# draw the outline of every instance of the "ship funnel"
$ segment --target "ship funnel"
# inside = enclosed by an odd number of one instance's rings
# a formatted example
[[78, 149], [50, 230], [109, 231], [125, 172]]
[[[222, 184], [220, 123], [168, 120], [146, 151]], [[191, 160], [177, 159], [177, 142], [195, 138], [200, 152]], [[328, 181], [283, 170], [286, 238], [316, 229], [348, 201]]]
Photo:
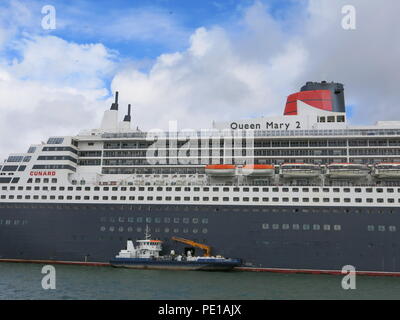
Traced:
[[117, 90], [116, 92], [115, 97], [115, 101], [116, 102], [112, 103], [110, 110], [118, 110], [118, 94], [119, 94]]
[[115, 95], [115, 101], [111, 106], [110, 110], [106, 110], [104, 113], [103, 119], [101, 125], [101, 129], [106, 130], [116, 130], [118, 127], [118, 90]]
[[301, 92], [308, 91], [316, 91], [329, 90], [331, 95], [331, 102], [332, 108], [328, 111], [339, 112], [345, 112], [344, 86], [340, 83], [323, 81], [321, 82], [308, 82], [301, 88]]
[[298, 115], [297, 102], [301, 101], [308, 105], [309, 107], [333, 112], [345, 112], [345, 108], [344, 89], [343, 84], [334, 82], [320, 81], [322, 82], [308, 82], [303, 86], [301, 88], [299, 92], [292, 94], [288, 96], [285, 108], [284, 115]]
[[123, 121], [126, 122], [131, 122], [131, 104], [128, 104], [128, 114], [126, 115], [125, 116]]

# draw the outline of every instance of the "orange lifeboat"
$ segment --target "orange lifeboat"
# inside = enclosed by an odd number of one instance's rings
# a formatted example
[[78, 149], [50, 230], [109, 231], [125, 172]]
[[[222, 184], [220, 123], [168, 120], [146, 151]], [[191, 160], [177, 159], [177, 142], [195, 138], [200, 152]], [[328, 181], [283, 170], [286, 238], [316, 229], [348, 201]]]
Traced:
[[218, 176], [231, 176], [235, 175], [236, 170], [236, 166], [235, 165], [225, 164], [217, 164], [213, 165], [207, 165], [205, 168], [205, 173], [209, 175]]
[[247, 165], [244, 165], [242, 169], [242, 173], [245, 175], [258, 176], [270, 176], [274, 174], [275, 170], [275, 169], [274, 165], [258, 164], [251, 164]]

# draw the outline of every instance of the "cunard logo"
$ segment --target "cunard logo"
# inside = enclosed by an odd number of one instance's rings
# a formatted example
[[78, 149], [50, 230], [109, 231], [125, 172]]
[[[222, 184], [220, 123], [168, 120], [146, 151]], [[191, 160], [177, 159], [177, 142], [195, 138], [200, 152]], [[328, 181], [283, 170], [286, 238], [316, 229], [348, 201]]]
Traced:
[[56, 174], [56, 172], [54, 171], [31, 171], [30, 174], [30, 176], [55, 176]]

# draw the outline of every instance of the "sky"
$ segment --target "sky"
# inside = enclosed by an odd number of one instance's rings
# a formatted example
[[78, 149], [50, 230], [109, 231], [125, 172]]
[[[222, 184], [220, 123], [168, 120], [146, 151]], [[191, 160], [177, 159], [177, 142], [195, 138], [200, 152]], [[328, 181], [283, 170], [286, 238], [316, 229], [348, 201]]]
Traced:
[[[0, 159], [6, 158], [9, 153], [25, 152], [30, 145], [46, 141], [49, 136], [74, 135], [83, 129], [98, 128], [104, 111], [110, 107], [115, 90], [119, 91], [121, 120], [129, 102], [133, 106], [133, 127], [142, 129], [167, 128], [169, 120], [177, 120], [179, 128], [209, 128], [213, 120], [222, 121], [282, 114], [287, 95], [298, 91], [306, 81], [336, 81], [344, 84], [346, 103], [351, 114], [350, 121], [355, 124], [372, 124], [378, 120], [400, 120], [399, 98], [400, 70], [400, 44], [398, 15], [400, 4], [399, 0], [222, 0], [139, 0], [79, 0], [0, 0]], [[345, 29], [341, 23], [347, 14], [341, 11], [346, 4], [355, 8], [355, 29]], [[48, 12], [43, 8], [50, 5], [55, 9], [55, 29], [43, 28], [43, 21], [48, 22]]]

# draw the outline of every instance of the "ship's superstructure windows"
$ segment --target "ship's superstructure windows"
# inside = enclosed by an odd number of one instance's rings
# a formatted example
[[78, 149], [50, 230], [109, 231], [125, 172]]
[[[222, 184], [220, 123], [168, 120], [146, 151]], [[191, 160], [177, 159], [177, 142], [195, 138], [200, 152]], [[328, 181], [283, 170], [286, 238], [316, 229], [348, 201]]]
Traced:
[[345, 122], [345, 116], [343, 115], [338, 115], [337, 118], [337, 122]]
[[43, 160], [47, 161], [50, 160], [67, 160], [72, 162], [77, 163], [77, 160], [75, 158], [68, 156], [40, 156], [39, 155], [38, 160], [44, 161]]
[[76, 168], [68, 165], [35, 165], [31, 168], [35, 170], [40, 169], [52, 169], [59, 170], [63, 169], [70, 170], [74, 172], [76, 171]]
[[36, 147], [33, 147], [33, 146], [29, 148], [27, 153], [35, 153], [36, 149]]
[[7, 160], [7, 162], [22, 162], [23, 158], [23, 156], [9, 156]]
[[56, 137], [52, 137], [48, 139], [47, 144], [62, 144], [64, 140], [64, 138]]
[[79, 151], [78, 153], [79, 157], [101, 157], [102, 155], [102, 151]]
[[17, 165], [5, 165], [4, 167], [3, 165], [2, 171], [5, 172], [12, 172], [17, 171], [18, 167]]
[[50, 152], [57, 151], [68, 151], [73, 153], [78, 154], [78, 151], [75, 149], [71, 147], [43, 147], [42, 151]]

